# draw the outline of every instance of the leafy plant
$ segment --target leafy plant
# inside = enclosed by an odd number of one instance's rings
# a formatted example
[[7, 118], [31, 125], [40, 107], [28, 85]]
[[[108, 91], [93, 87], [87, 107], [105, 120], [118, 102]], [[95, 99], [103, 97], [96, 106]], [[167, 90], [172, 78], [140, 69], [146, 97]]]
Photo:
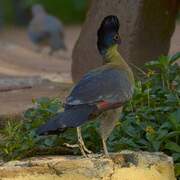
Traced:
[[142, 81], [136, 82], [136, 87], [133, 99], [124, 108], [123, 114], [119, 123], [109, 139], [109, 146], [111, 151], [117, 151], [128, 148], [134, 150], [157, 151], [162, 151], [172, 156], [177, 164], [176, 169], [178, 176], [180, 171], [179, 167], [180, 159], [180, 67], [175, 62], [180, 56], [180, 52], [175, 55], [171, 57], [161, 56], [158, 60], [150, 62], [146, 64], [147, 72]]
[[22, 158], [30, 154], [31, 154], [31, 156], [39, 152], [34, 152], [33, 149], [39, 148], [43, 148], [57, 145], [58, 144], [57, 140], [57, 136], [52, 136], [42, 140], [41, 138], [37, 136], [35, 131], [37, 127], [57, 113], [60, 108], [61, 110], [61, 104], [58, 99], [49, 100], [48, 98], [42, 98], [37, 100], [33, 100], [34, 106], [34, 108], [31, 108], [26, 111], [24, 115], [25, 119], [25, 122], [21, 122], [9, 121], [6, 126], [3, 130], [2, 133], [3, 137], [3, 141], [0, 146], [1, 153], [3, 157], [5, 160], [18, 159]]
[[[111, 152], [118, 151], [125, 149], [152, 151], [162, 151], [174, 158], [177, 176], [180, 175], [180, 96], [180, 67], [175, 63], [180, 57], [180, 52], [171, 57], [166, 56], [162, 56], [158, 59], [145, 64], [146, 70], [143, 74], [142, 80], [136, 82], [135, 91], [132, 100], [125, 105], [123, 113], [120, 118], [120, 120], [108, 140], [108, 147]], [[73, 128], [58, 136], [54, 136], [38, 137], [35, 132], [37, 127], [55, 115], [55, 114], [63, 109], [61, 102], [57, 99], [51, 99], [43, 98], [32, 102], [34, 103], [34, 107], [25, 112], [25, 122], [16, 123], [14, 124], [8, 123], [3, 133], [4, 135], [4, 140], [0, 148], [2, 154], [5, 160], [14, 159], [25, 157], [31, 152], [30, 155], [33, 156], [40, 153], [32, 150], [39, 148], [52, 148], [62, 147], [65, 142], [71, 144], [77, 143], [76, 132]], [[97, 130], [98, 128], [98, 121], [94, 123], [89, 123], [83, 126], [83, 136], [87, 146], [90, 149], [94, 152], [98, 152], [102, 149], [100, 137]], [[78, 154], [78, 149], [74, 149], [73, 152]], [[52, 153], [52, 150], [47, 153]]]

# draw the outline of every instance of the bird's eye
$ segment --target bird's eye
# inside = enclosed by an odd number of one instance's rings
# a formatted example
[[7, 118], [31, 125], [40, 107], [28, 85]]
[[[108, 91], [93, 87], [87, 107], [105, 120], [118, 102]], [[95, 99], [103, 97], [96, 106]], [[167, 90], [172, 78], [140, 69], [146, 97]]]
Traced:
[[119, 35], [117, 33], [114, 37], [114, 40], [119, 40]]

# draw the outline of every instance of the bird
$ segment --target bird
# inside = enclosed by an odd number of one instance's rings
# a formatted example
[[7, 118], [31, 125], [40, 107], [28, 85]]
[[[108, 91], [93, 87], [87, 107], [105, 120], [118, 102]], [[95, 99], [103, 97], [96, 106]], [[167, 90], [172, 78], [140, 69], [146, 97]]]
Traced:
[[64, 31], [63, 26], [59, 19], [58, 19], [55, 17], [48, 14], [45, 10], [42, 5], [38, 4], [32, 6], [32, 13], [33, 17], [29, 25], [28, 30], [28, 35], [31, 42], [39, 47], [38, 51], [39, 50], [40, 50], [42, 46], [47, 45], [51, 48], [49, 54], [51, 55], [56, 51], [62, 49], [62, 50], [66, 50], [66, 48], [64, 40]]
[[132, 70], [120, 54], [117, 47], [121, 44], [121, 38], [119, 33], [120, 23], [118, 18], [114, 15], [109, 15], [104, 18], [97, 32], [97, 48], [103, 60], [102, 66], [98, 67], [87, 72], [73, 88], [70, 92], [66, 99], [64, 103], [64, 111], [56, 115], [46, 123], [40, 126], [37, 130], [38, 135], [58, 134], [64, 132], [68, 128], [77, 128], [77, 132], [79, 144], [80, 149], [83, 155], [88, 156], [88, 153], [92, 153], [86, 148], [81, 132], [81, 125], [93, 120], [98, 119], [100, 122], [100, 129], [99, 129], [102, 140], [103, 148], [105, 156], [109, 156], [109, 154], [106, 143], [107, 140], [119, 119], [124, 104], [132, 98], [134, 89], [134, 76]]

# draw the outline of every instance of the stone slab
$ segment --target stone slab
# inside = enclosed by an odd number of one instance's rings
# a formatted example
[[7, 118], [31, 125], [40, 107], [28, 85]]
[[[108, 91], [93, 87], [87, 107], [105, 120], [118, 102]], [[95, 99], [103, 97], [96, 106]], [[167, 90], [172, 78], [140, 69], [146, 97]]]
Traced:
[[122, 153], [111, 154], [111, 158], [105, 158], [98, 155], [94, 155], [90, 158], [84, 158], [77, 156], [61, 156], [41, 157], [33, 158], [22, 161], [17, 161], [5, 163], [0, 166], [0, 174], [1, 180], [40, 180], [75, 180], [73, 179], [82, 180], [175, 180], [172, 158], [169, 157], [162, 153], [135, 152], [127, 151], [120, 152]]

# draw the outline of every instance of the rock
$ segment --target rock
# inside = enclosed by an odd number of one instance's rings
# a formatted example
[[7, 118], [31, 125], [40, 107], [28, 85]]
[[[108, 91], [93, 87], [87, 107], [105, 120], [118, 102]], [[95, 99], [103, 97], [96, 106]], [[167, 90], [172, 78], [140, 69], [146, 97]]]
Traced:
[[96, 47], [97, 39], [97, 31], [103, 18], [108, 15], [112, 14], [117, 15], [120, 21], [120, 34], [122, 41], [120, 51], [123, 57], [130, 63], [140, 66], [149, 60], [153, 60], [162, 54], [167, 55], [169, 50], [171, 37], [174, 31], [175, 26], [176, 12], [178, 0], [135, 0], [115, 0], [111, 1], [107, 0], [93, 0], [89, 11], [87, 17], [85, 24], [84, 24], [78, 41], [77, 42], [73, 52], [72, 72], [73, 80], [78, 81], [82, 76], [85, 73], [89, 70], [98, 66], [102, 64], [102, 59], [99, 54]]
[[18, 161], [10, 162], [4, 164], [0, 166], [0, 174], [1, 180], [40, 180], [60, 180], [58, 179], [67, 180], [75, 179], [80, 180], [101, 180], [99, 179], [108, 180], [171, 180], [175, 180], [172, 158], [169, 157], [162, 153], [135, 152], [127, 151], [122, 151], [124, 152], [113, 154], [112, 153], [111, 158], [104, 158], [98, 155], [94, 155], [90, 158], [84, 158], [76, 156], [63, 156], [41, 157], [33, 158], [22, 161]]

